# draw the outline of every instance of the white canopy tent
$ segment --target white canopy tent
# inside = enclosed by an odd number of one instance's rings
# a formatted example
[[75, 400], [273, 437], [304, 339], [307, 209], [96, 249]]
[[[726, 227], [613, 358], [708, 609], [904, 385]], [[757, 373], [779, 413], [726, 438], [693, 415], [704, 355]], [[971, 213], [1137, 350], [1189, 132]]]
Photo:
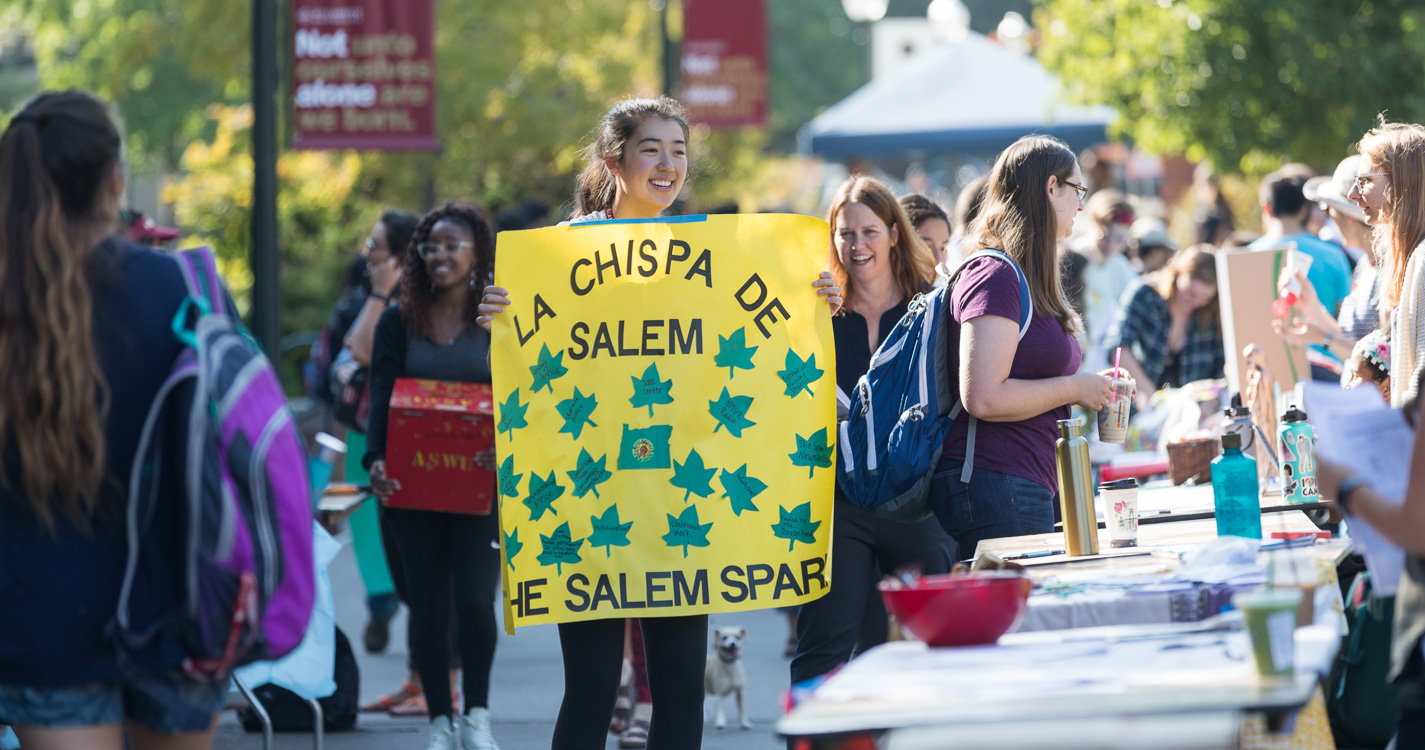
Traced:
[[798, 137], [801, 152], [827, 157], [876, 156], [913, 153], [996, 152], [1029, 133], [1052, 135], [1066, 141], [1075, 151], [1106, 139], [1106, 128], [1117, 115], [1107, 106], [1071, 106], [1061, 101], [1058, 82], [1037, 60], [1004, 47], [972, 31], [963, 41], [940, 45], [886, 78], [873, 80], [802, 127]]

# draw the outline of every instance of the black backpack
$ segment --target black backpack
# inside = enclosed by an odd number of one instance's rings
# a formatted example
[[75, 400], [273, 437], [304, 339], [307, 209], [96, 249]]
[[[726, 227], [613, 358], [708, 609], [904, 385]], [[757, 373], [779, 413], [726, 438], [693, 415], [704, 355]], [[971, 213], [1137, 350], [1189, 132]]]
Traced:
[[1350, 631], [1333, 667], [1327, 686], [1326, 699], [1329, 719], [1338, 747], [1384, 748], [1396, 731], [1397, 701], [1394, 687], [1386, 681], [1390, 666], [1395, 597], [1378, 597], [1372, 590], [1367, 572], [1361, 572], [1352, 584], [1347, 598], [1345, 612]]
[[[324, 718], [324, 731], [329, 732], [352, 730], [357, 722], [360, 687], [359, 669], [351, 644], [342, 630], [338, 626], [335, 630], [335, 657], [334, 678], [337, 688], [332, 695], [319, 699]], [[313, 713], [306, 701], [285, 688], [270, 684], [265, 684], [253, 690], [269, 716], [274, 732], [313, 732]], [[262, 732], [263, 726], [255, 711], [245, 708], [237, 712], [245, 732]]]

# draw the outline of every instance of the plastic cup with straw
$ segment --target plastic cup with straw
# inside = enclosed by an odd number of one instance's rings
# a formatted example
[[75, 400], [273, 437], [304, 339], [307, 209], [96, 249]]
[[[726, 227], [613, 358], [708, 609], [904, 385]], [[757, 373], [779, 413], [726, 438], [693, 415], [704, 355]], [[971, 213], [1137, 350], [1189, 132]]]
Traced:
[[1115, 351], [1111, 401], [1098, 414], [1098, 437], [1101, 442], [1110, 443], [1121, 443], [1125, 441], [1131, 403], [1129, 396], [1132, 386], [1131, 382], [1121, 378], [1121, 356], [1122, 350], [1120, 345]]

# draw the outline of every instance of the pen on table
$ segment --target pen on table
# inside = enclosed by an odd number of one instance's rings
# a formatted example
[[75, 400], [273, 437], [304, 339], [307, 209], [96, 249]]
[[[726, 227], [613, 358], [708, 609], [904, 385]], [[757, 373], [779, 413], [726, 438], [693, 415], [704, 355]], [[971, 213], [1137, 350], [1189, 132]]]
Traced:
[[1065, 550], [1060, 549], [1058, 550], [1044, 550], [1025, 553], [1017, 555], [1001, 558], [1005, 560], [1014, 560], [1036, 558], [1061, 554], [1065, 554]]

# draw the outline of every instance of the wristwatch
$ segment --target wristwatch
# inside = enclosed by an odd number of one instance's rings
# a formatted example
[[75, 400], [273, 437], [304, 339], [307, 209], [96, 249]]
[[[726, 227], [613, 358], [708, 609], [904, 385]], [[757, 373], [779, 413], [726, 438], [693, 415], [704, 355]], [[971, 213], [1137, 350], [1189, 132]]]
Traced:
[[390, 296], [388, 295], [373, 292], [369, 294], [369, 297], [379, 300], [383, 303], [389, 304], [390, 300]]
[[1369, 482], [1358, 475], [1351, 475], [1342, 482], [1338, 490], [1337, 497], [1337, 503], [1341, 511], [1350, 516], [1349, 503], [1349, 499], [1352, 493], [1363, 486], [1368, 486]]
[[1336, 333], [1332, 331], [1325, 331], [1323, 335], [1323, 347], [1329, 348], [1336, 337]]

